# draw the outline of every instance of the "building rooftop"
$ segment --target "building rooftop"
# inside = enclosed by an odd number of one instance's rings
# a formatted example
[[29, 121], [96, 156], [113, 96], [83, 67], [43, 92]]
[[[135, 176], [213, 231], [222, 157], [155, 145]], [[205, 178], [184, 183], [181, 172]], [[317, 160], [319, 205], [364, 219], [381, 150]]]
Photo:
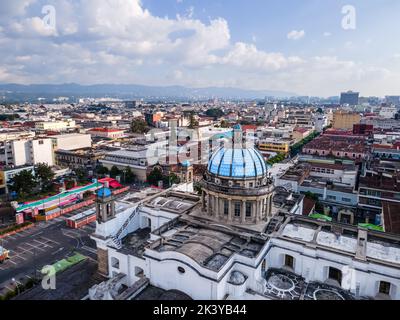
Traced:
[[366, 247], [365, 254], [366, 261], [370, 259], [379, 263], [400, 266], [400, 240], [382, 232], [374, 231], [368, 231], [368, 235], [366, 243], [361, 244], [358, 240], [358, 233], [362, 230], [354, 226], [322, 222], [306, 217], [294, 216], [286, 218], [285, 223], [275, 225], [273, 230], [269, 230], [270, 232], [274, 230], [277, 231], [276, 236], [279, 238], [288, 239], [302, 243], [309, 243], [321, 248], [331, 250], [341, 254], [350, 255], [355, 257], [359, 252], [359, 248], [361, 245]]
[[218, 272], [235, 253], [246, 257], [254, 258], [259, 254], [265, 242], [259, 240], [243, 236], [236, 232], [230, 231], [221, 227], [208, 227], [190, 222], [190, 223], [181, 220], [161, 233], [163, 241], [158, 243], [153, 249], [158, 252], [174, 251], [180, 253], [189, 257], [204, 267]]

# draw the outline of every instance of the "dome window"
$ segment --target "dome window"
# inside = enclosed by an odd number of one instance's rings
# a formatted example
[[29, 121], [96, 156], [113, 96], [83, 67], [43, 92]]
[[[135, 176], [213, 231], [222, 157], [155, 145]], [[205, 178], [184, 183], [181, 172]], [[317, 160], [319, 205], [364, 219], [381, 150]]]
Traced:
[[182, 267], [178, 267], [178, 271], [179, 273], [184, 274], [186, 272], [184, 268]]

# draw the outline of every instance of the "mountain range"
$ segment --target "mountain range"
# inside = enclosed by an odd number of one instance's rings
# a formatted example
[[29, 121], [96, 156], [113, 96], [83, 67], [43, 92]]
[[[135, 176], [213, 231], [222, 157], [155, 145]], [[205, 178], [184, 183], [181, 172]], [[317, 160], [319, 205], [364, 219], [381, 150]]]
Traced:
[[68, 83], [66, 84], [34, 84], [30, 85], [12, 84], [0, 84], [0, 94], [7, 95], [13, 95], [44, 96], [45, 98], [49, 96], [65, 96], [70, 97], [85, 96], [98, 97], [109, 96], [123, 98], [187, 98], [192, 99], [213, 98], [250, 99], [263, 99], [267, 96], [280, 97], [288, 97], [297, 96], [297, 94], [283, 91], [263, 90], [248, 90], [235, 88], [223, 87], [192, 88], [181, 86], [150, 86], [130, 84], [108, 84], [82, 85], [74, 83]]

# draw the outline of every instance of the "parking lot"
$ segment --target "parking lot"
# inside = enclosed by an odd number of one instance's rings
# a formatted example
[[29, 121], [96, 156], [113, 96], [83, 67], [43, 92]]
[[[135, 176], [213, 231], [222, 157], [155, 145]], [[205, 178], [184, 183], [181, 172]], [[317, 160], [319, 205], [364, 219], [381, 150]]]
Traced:
[[10, 251], [9, 255], [9, 259], [0, 265], [0, 292], [6, 288], [10, 289], [15, 282], [10, 279], [14, 279], [18, 282], [24, 282], [26, 279], [40, 274], [40, 271], [44, 266], [52, 264], [66, 257], [76, 251], [86, 256], [93, 261], [96, 261], [96, 250], [94, 241], [90, 239], [89, 235], [95, 231], [95, 222], [80, 229], [72, 229], [66, 226], [65, 219], [88, 209], [86, 208], [62, 216], [50, 221], [37, 223], [31, 228], [5, 238], [0, 240], [0, 245]]

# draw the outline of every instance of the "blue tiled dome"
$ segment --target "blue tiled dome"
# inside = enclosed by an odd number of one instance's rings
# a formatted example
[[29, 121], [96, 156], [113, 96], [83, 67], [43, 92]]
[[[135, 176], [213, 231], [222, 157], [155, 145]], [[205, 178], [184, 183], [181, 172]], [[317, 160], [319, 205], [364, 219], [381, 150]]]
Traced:
[[219, 149], [212, 155], [208, 165], [208, 171], [212, 174], [228, 178], [250, 178], [261, 177], [267, 174], [267, 166], [261, 154], [253, 148], [241, 149], [243, 148], [226, 149], [223, 147]]
[[100, 198], [106, 198], [111, 196], [112, 194], [111, 190], [108, 188], [102, 187], [104, 188], [99, 189], [97, 193], [97, 196]]

